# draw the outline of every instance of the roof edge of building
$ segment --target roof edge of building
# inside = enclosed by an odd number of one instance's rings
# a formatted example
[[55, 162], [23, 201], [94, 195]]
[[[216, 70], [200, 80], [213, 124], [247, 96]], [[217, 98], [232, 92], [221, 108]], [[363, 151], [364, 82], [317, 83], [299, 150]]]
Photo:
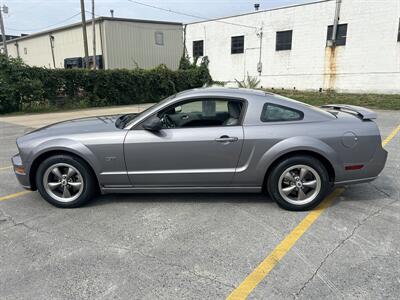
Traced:
[[212, 19], [208, 19], [203, 21], [198, 21], [189, 23], [185, 23], [185, 25], [189, 25], [203, 23], [217, 21], [231, 18], [238, 17], [255, 14], [262, 13], [279, 10], [288, 9], [296, 7], [318, 4], [326, 2], [331, 2], [336, 0], [319, 0], [317, 1], [316, 1], [305, 3], [296, 4], [285, 6], [256, 11], [249, 12], [240, 14], [222, 17]]
[[[162, 21], [156, 20], [136, 19], [124, 18], [108, 17], [103, 16], [95, 18], [95, 23], [100, 23], [104, 21], [117, 21], [121, 22], [142, 23], [158, 24], [169, 25], [178, 25], [183, 26], [183, 23], [176, 22]], [[81, 26], [82, 22], [78, 22], [62, 26], [47, 30], [19, 37], [6, 41], [7, 44], [12, 43], [31, 38], [36, 37], [53, 33]], [[92, 19], [86, 21], [87, 25], [92, 23]]]

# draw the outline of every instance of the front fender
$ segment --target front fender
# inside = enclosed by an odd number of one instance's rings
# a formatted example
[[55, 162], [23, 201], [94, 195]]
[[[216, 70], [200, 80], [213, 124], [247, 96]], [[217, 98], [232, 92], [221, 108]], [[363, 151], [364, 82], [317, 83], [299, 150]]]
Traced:
[[66, 138], [61, 138], [57, 139], [54, 139], [42, 142], [28, 152], [26, 156], [26, 162], [27, 174], [30, 174], [30, 170], [34, 161], [43, 154], [52, 151], [64, 151], [72, 153], [80, 157], [86, 161], [92, 168], [97, 175], [100, 172], [99, 167], [100, 165], [98, 159], [92, 151], [86, 146], [78, 141]]

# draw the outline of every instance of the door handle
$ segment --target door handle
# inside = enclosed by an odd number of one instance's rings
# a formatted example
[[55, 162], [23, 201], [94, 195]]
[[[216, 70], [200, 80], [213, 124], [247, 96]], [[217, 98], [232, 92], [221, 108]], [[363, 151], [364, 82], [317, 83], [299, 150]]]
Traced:
[[184, 115], [180, 118], [183, 120], [185, 120], [189, 119], [189, 116], [188, 115]]
[[231, 142], [235, 142], [238, 141], [238, 137], [230, 137], [226, 135], [224, 135], [220, 137], [215, 139], [216, 142], [227, 143]]

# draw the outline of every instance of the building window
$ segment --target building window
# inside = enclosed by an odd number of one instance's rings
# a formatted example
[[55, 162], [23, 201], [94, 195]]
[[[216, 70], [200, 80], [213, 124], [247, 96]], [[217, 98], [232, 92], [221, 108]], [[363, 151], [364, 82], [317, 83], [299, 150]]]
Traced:
[[203, 56], [204, 53], [203, 52], [204, 43], [203, 40], [199, 40], [197, 41], [193, 41], [193, 57], [199, 57]]
[[[335, 45], [338, 46], [342, 46], [346, 45], [347, 29], [347, 24], [339, 24], [337, 28]], [[333, 29], [333, 25], [329, 25], [331, 26], [328, 26], [327, 35], [327, 41], [331, 41], [332, 39]]]
[[276, 32], [276, 51], [287, 50], [291, 50], [292, 46], [292, 30], [287, 30], [289, 31], [280, 31]]
[[231, 54], [235, 54], [244, 53], [244, 36], [233, 36], [235, 37], [231, 37]]
[[262, 110], [261, 116], [260, 118], [262, 122], [270, 122], [289, 121], [293, 121], [302, 120], [304, 116], [304, 114], [300, 111], [287, 107], [275, 104], [267, 103], [265, 103]]
[[164, 36], [163, 32], [155, 32], [155, 44], [158, 45], [164, 45]]
[[23, 50], [25, 55], [27, 55], [27, 49], [26, 46]]

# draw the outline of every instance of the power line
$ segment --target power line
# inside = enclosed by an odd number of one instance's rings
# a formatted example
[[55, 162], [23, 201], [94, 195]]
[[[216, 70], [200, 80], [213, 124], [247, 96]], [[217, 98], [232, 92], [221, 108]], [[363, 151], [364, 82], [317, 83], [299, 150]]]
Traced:
[[[151, 27], [151, 28], [143, 26], [139, 26], [135, 24], [136, 25], [131, 25], [132, 27], [137, 28], [150, 30], [155, 31], [182, 31], [182, 29], [180, 28], [157, 28]], [[95, 13], [95, 16], [101, 18], [102, 18], [105, 16], [99, 15]], [[88, 13], [92, 14], [92, 12], [85, 10], [86, 13]]]
[[8, 30], [21, 31], [37, 31], [49, 28], [60, 24], [70, 20], [74, 18], [79, 15], [80, 15], [80, 11], [79, 13], [75, 14], [74, 15], [67, 18], [54, 24], [43, 27], [30, 29], [20, 29], [9, 27], [7, 27]]
[[181, 12], [156, 6], [140, 2], [132, 0], [126, 0], [129, 2], [140, 5], [148, 7], [155, 9], [172, 13], [190, 17], [199, 19], [207, 21], [213, 21], [226, 24], [237, 26], [254, 29], [258, 29], [257, 27], [236, 23], [218, 20], [209, 19], [207, 18], [191, 14]]

